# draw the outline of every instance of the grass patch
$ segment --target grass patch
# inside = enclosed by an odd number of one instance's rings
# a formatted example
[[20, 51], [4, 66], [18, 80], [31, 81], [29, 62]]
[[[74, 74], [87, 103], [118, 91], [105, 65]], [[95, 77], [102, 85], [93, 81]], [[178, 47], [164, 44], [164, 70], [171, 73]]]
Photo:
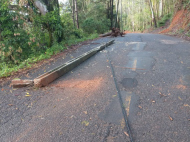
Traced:
[[37, 62], [45, 59], [49, 59], [52, 56], [63, 51], [68, 48], [65, 46], [69, 46], [74, 45], [81, 42], [88, 40], [94, 39], [98, 37], [98, 34], [91, 34], [90, 36], [84, 37], [80, 39], [72, 38], [69, 40], [65, 41], [61, 43], [60, 44], [56, 43], [50, 48], [47, 49], [44, 53], [36, 54], [32, 54], [28, 59], [17, 64], [9, 63], [4, 62], [0, 63], [0, 77], [7, 77], [16, 72], [20, 69], [27, 68], [25, 69], [32, 67], [32, 63], [33, 64]]
[[184, 29], [181, 28], [178, 32], [180, 34], [184, 33]]

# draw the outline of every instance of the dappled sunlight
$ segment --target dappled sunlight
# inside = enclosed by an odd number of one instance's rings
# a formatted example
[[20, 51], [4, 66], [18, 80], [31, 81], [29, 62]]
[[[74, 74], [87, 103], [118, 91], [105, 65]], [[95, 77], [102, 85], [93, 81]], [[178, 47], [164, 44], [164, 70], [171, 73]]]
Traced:
[[178, 80], [179, 84], [172, 87], [172, 88], [176, 89], [180, 89], [183, 90], [187, 89], [187, 86], [183, 85], [183, 80], [180, 76], [179, 82]]
[[175, 88], [184, 90], [188, 88], [187, 87], [183, 85], [176, 85]]
[[178, 44], [178, 41], [168, 40], [161, 40], [160, 42], [164, 44]]
[[13, 141], [17, 142], [22, 141], [43, 141], [41, 140], [46, 141], [48, 141], [51, 137], [55, 135], [55, 134], [62, 135], [62, 132], [58, 130], [60, 130], [60, 123], [62, 122], [59, 122], [56, 120], [53, 121], [53, 123], [49, 120], [44, 121], [38, 120], [36, 120], [36, 123], [31, 124], [18, 135], [16, 135], [13, 137]]

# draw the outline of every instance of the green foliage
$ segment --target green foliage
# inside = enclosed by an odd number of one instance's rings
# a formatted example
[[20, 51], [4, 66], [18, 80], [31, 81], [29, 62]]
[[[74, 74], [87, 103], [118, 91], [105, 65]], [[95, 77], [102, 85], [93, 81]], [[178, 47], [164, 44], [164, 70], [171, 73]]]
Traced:
[[[102, 11], [105, 11], [104, 7], [100, 4], [91, 6], [94, 11], [94, 6], [103, 12], [100, 18], [97, 12], [95, 17], [94, 15], [96, 24], [94, 29], [93, 34], [86, 32], [82, 29], [77, 29], [74, 27], [70, 11], [68, 8], [60, 17], [59, 12], [58, 5], [51, 3], [49, 12], [44, 15], [38, 14], [38, 8], [33, 5], [31, 0], [29, 0], [31, 9], [30, 8], [26, 9], [18, 6], [17, 9], [11, 10], [9, 8], [10, 3], [6, 0], [1, 0], [0, 3], [0, 77], [9, 76], [13, 72], [17, 71], [21, 68], [26, 68], [31, 67], [31, 64], [39, 61], [45, 59], [49, 58], [53, 55], [58, 53], [66, 49], [66, 46], [69, 46], [85, 40], [93, 39], [97, 37], [96, 31], [101, 32], [107, 31], [109, 26], [109, 22], [105, 17], [105, 13]], [[45, 4], [48, 1], [44, 1]], [[100, 24], [104, 24], [103, 26]]]
[[190, 37], [190, 32], [187, 32], [185, 35], [189, 37]]
[[183, 7], [184, 8], [190, 9], [190, 1], [188, 0], [184, 0], [182, 1]]
[[97, 32], [98, 33], [103, 33], [109, 30], [110, 24], [108, 23], [110, 23], [109, 19], [103, 19], [98, 21], [93, 19], [94, 18], [89, 17], [91, 18], [87, 18], [82, 24], [82, 27], [85, 32], [88, 33], [88, 34]]
[[158, 21], [158, 25], [159, 27], [164, 26], [167, 21], [171, 19], [172, 14], [166, 14], [168, 15], [164, 15], [161, 19], [162, 20]]
[[181, 28], [178, 32], [180, 34], [182, 34], [184, 31], [185, 30]]
[[98, 37], [98, 34], [92, 34], [85, 37], [79, 39], [75, 38], [64, 41], [61, 43], [60, 44], [56, 43], [51, 47], [46, 49], [44, 53], [37, 54], [33, 53], [30, 57], [25, 60], [24, 60], [17, 65], [13, 64], [8, 64], [5, 62], [0, 62], [0, 77], [4, 77], [9, 76], [13, 73], [17, 71], [22, 68], [29, 68], [33, 65], [31, 64], [37, 62], [41, 60], [50, 58], [51, 56], [60, 52], [66, 49], [67, 49], [65, 45], [69, 46], [74, 45], [80, 42], [93, 39]]
[[110, 20], [107, 15], [107, 11], [106, 7], [107, 5], [106, 1], [98, 0], [95, 2], [90, 2], [90, 1], [86, 3], [86, 5], [83, 4], [83, 1], [79, 1], [79, 21], [81, 26], [85, 33], [86, 32], [88, 34], [94, 33], [96, 32], [100, 34], [101, 33], [107, 32], [110, 28], [111, 25]]
[[26, 20], [23, 14], [21, 14], [18, 12], [10, 11], [8, 7], [9, 3], [5, 0], [1, 0], [3, 1], [0, 1], [0, 45], [0, 51], [1, 61], [13, 62], [17, 63], [24, 59], [25, 59], [28, 57], [32, 50], [32, 47], [37, 46], [38, 44], [33, 36], [25, 30], [26, 22]]

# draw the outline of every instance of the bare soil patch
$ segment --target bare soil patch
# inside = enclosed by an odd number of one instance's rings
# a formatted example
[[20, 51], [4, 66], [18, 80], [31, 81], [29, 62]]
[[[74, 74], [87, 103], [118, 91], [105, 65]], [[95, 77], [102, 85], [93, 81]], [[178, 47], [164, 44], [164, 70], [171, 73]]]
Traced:
[[78, 93], [79, 92], [83, 93], [86, 92], [93, 92], [99, 88], [100, 87], [103, 80], [103, 78], [101, 77], [96, 77], [90, 80], [86, 80], [78, 79], [63, 81], [65, 80], [59, 82], [55, 85], [52, 85], [59, 88], [72, 89], [76, 89]]

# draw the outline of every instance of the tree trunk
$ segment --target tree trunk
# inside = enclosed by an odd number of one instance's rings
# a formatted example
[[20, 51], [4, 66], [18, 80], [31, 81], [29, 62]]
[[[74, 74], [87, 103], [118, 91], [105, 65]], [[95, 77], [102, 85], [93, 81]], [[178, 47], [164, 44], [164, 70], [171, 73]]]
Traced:
[[60, 13], [59, 2], [58, 0], [54, 1], [56, 2], [56, 6], [58, 11], [58, 15], [60, 16]]
[[79, 25], [78, 16], [77, 4], [77, 0], [75, 0], [75, 9], [76, 19], [77, 29], [79, 29]]
[[111, 6], [111, 29], [113, 26], [113, 0], [110, 0]]
[[1, 32], [0, 30], [0, 41], [2, 41]]
[[135, 26], [134, 19], [134, 1], [132, 1], [132, 21], [133, 33], [135, 31], [135, 27], [133, 26]]
[[119, 0], [118, 0], [117, 4], [116, 15], [115, 27], [117, 27], [118, 23], [118, 14], [119, 4]]
[[123, 27], [122, 16], [122, 0], [121, 0], [121, 4], [120, 13], [121, 13], [120, 24], [121, 31], [123, 31]]
[[72, 12], [73, 24], [75, 28], [75, 7], [74, 0], [72, 0]]
[[152, 1], [150, 0], [149, 0], [150, 7], [152, 15], [152, 20], [154, 23], [155, 28], [157, 28], [157, 24], [155, 16], [152, 5]]
[[160, 0], [160, 4], [159, 13], [159, 17], [163, 16], [163, 0]]
[[47, 46], [51, 47], [53, 43], [53, 38], [52, 31], [48, 23], [47, 27], [48, 26], [49, 39], [49, 45]]

